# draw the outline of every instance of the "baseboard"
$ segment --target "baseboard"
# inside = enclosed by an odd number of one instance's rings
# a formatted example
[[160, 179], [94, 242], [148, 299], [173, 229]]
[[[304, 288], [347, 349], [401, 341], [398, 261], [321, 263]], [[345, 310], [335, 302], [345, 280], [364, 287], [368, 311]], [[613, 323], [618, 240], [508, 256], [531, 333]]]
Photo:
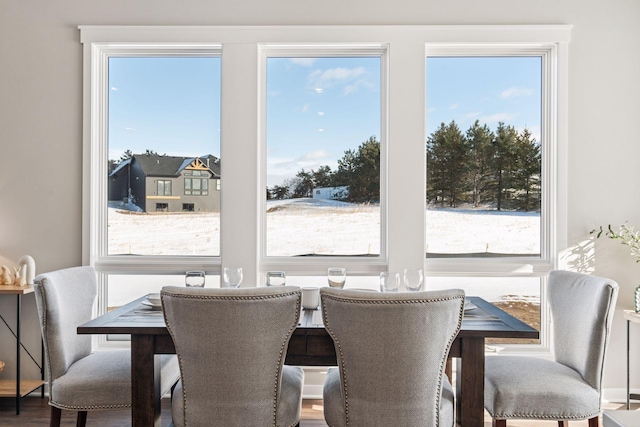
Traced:
[[[602, 398], [604, 402], [614, 403], [618, 403], [626, 405], [627, 398], [626, 397], [626, 392], [627, 394], [626, 388], [604, 388], [602, 394]], [[629, 393], [636, 394], [640, 394], [640, 390], [636, 389], [631, 389]], [[637, 402], [635, 399], [631, 402]]]

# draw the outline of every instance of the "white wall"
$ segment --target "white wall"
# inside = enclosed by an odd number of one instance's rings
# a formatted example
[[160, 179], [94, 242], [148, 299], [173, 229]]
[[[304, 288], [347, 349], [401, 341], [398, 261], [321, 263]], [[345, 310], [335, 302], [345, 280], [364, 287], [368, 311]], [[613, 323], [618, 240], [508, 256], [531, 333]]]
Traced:
[[[568, 209], [568, 237], [571, 266], [582, 260], [593, 274], [614, 278], [621, 286], [618, 309], [631, 308], [633, 289], [640, 284], [640, 266], [630, 257], [626, 248], [611, 241], [597, 241], [594, 252], [589, 250], [589, 230], [596, 225], [625, 222], [640, 226], [640, 197], [636, 197], [640, 180], [640, 80], [640, 2], [634, 0], [541, 0], [534, 2], [506, 0], [454, 0], [447, 2], [432, 0], [401, 0], [386, 2], [364, 0], [311, 2], [303, 0], [218, 0], [214, 2], [198, 0], [169, 1], [165, 0], [82, 0], [34, 1], [0, 0], [0, 254], [2, 263], [15, 263], [24, 253], [34, 256], [39, 272], [81, 264], [82, 52], [77, 25], [154, 25], [409, 24], [574, 24], [570, 47]], [[605, 387], [615, 391], [625, 387], [625, 323], [617, 312], [605, 376]], [[27, 346], [39, 355], [34, 299], [27, 297], [25, 303]], [[0, 358], [10, 363], [0, 378], [11, 378], [14, 355], [11, 337], [0, 323]], [[1, 297], [0, 313], [10, 321], [13, 316], [14, 299]], [[640, 326], [636, 332], [635, 359], [640, 358]], [[633, 378], [632, 386], [640, 389], [640, 365]], [[28, 377], [37, 377], [38, 372], [23, 361]]]

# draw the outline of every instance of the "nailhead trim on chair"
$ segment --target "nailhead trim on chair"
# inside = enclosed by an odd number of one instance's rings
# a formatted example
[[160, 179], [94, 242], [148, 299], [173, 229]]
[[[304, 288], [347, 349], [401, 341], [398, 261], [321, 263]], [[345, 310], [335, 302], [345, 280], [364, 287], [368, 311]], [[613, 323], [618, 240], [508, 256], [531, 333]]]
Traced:
[[[217, 295], [189, 295], [169, 293], [162, 291], [161, 296], [167, 295], [173, 298], [190, 299], [196, 299], [211, 300], [209, 299], [238, 301], [249, 300], [254, 300], [277, 299], [296, 295], [300, 295], [300, 291], [289, 292], [285, 294], [265, 295], [258, 296], [252, 295], [241, 296]], [[300, 313], [300, 298], [298, 298], [296, 316], [293, 324], [290, 328], [287, 338], [282, 343], [279, 355], [280, 362], [277, 369], [274, 387], [273, 414], [273, 427], [277, 427], [277, 403], [279, 395], [278, 392], [278, 379], [286, 352], [286, 347], [297, 325]], [[186, 425], [186, 412], [187, 404], [185, 394], [186, 387], [183, 380], [182, 388], [183, 410], [183, 417]], [[168, 323], [163, 310], [163, 315], [165, 318], [165, 323], [170, 334], [173, 338], [173, 333]], [[182, 373], [182, 358], [178, 354], [178, 359], [181, 371]], [[298, 424], [292, 424], [290, 427], [296, 426]]]
[[579, 415], [575, 414], [571, 415], [562, 414], [554, 416], [555, 415], [538, 415], [530, 413], [528, 414], [523, 413], [515, 414], [501, 414], [491, 418], [498, 419], [524, 419], [547, 420], [584, 420], [599, 416], [601, 412], [597, 412], [586, 415]]
[[[50, 359], [49, 357], [45, 357], [49, 374], [48, 384], [49, 386], [49, 404], [61, 409], [85, 411], [90, 410], [112, 409], [127, 408], [131, 408], [131, 405], [93, 405], [85, 406], [67, 405], [61, 404], [52, 399], [51, 395], [53, 382], [51, 378], [51, 372]], [[42, 333], [46, 351], [48, 352], [49, 347], [47, 330], [48, 326], [46, 314], [46, 310], [43, 310], [42, 319], [43, 330]], [[48, 306], [47, 300], [42, 281], [47, 279], [41, 279], [35, 282], [40, 286], [39, 292], [46, 306]]]
[[[448, 301], [461, 298], [460, 297], [438, 298], [425, 298], [406, 300], [368, 300], [356, 299], [352, 297], [339, 297], [332, 295], [323, 295], [323, 299], [332, 299], [336, 301], [346, 302], [358, 304], [379, 305], [388, 304], [411, 304], [431, 302]], [[323, 310], [322, 314], [325, 327], [334, 341], [339, 353], [340, 370], [343, 383], [345, 412], [345, 423], [349, 427], [348, 396], [347, 380], [344, 366], [344, 357], [341, 345], [328, 324], [326, 317], [326, 312]], [[438, 388], [442, 391], [442, 376], [444, 373], [444, 365], [451, 346], [455, 338], [456, 333], [448, 343], [443, 356], [441, 359], [440, 368], [441, 373], [438, 379]], [[464, 305], [461, 305], [459, 316], [459, 322], [458, 331], [459, 331], [464, 312]], [[439, 414], [440, 405], [437, 404], [435, 409], [437, 422], [439, 425]]]

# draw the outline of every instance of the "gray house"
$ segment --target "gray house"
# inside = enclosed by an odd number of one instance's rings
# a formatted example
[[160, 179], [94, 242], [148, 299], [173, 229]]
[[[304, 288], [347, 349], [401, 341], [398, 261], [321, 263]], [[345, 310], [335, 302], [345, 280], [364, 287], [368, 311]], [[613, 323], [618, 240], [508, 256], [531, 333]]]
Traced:
[[134, 154], [131, 158], [121, 162], [110, 171], [109, 178], [108, 192], [110, 201], [121, 201], [134, 204], [146, 212], [220, 212], [220, 159], [212, 155], [192, 158], [183, 157]]

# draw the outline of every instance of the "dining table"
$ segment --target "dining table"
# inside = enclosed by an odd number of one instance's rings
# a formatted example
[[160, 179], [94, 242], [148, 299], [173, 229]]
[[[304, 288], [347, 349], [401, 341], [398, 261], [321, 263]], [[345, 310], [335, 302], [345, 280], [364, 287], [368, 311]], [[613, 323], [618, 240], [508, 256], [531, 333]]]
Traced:
[[[131, 386], [132, 408], [131, 414], [133, 427], [161, 427], [160, 365], [158, 358], [163, 354], [175, 354], [175, 347], [165, 324], [162, 310], [149, 305], [148, 300], [143, 296], [77, 327], [77, 334], [122, 334], [130, 337], [131, 355]], [[539, 339], [540, 332], [480, 297], [467, 296], [461, 330], [452, 344], [448, 357], [456, 362], [455, 390], [456, 394], [456, 423], [463, 427], [484, 426], [484, 378], [485, 342], [486, 338]], [[285, 358], [285, 364], [301, 366], [337, 366], [337, 358], [333, 341], [324, 327], [320, 310], [302, 310], [298, 325], [291, 337]]]

